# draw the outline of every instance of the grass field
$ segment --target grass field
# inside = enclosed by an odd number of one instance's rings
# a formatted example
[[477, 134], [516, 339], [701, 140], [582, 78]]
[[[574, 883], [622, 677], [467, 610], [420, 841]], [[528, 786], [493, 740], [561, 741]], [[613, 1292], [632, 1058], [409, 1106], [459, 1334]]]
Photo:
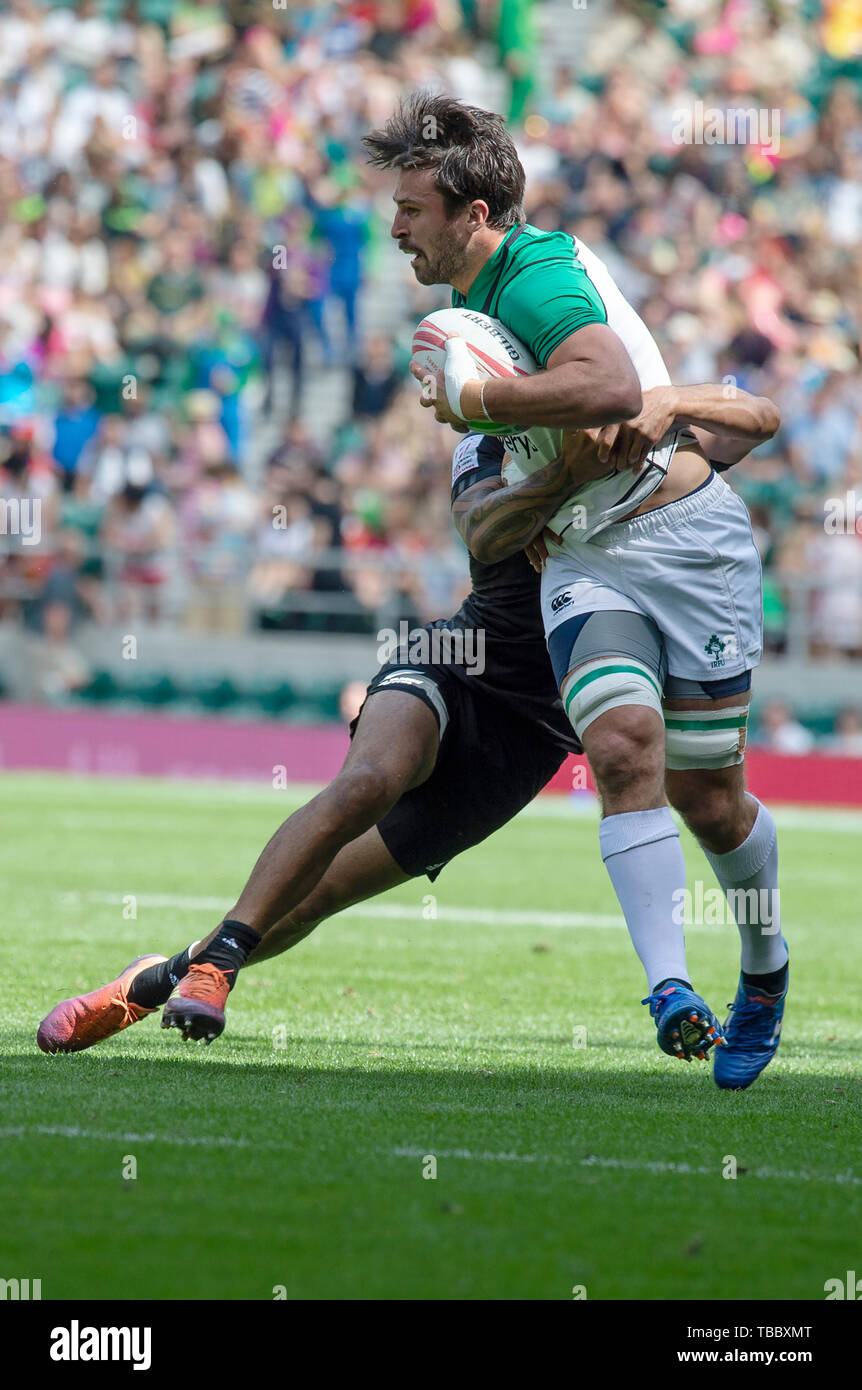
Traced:
[[[324, 926], [296, 950], [243, 976], [232, 998], [226, 1034], [209, 1049], [184, 1044], [153, 1017], [89, 1053], [49, 1058], [35, 1049], [36, 1024], [59, 998], [96, 986], [144, 950], [174, 951], [209, 930], [233, 901], [262, 843], [296, 801], [252, 788], [8, 775], [0, 788], [0, 850], [7, 905], [2, 951], [2, 1219], [0, 1277], [42, 1278], [43, 1298], [271, 1298], [279, 1285], [290, 1299], [570, 1299], [577, 1285], [592, 1299], [822, 1299], [825, 1280], [860, 1267], [860, 1069], [858, 891], [860, 819], [848, 814], [790, 814], [781, 820], [782, 910], [793, 957], [792, 991], [780, 1057], [748, 1093], [719, 1093], [705, 1065], [681, 1066], [657, 1051], [641, 975], [598, 855], [595, 819], [542, 804], [445, 870], [433, 888], [423, 878]], [[720, 1014], [736, 987], [738, 949], [735, 927], [702, 926], [687, 933], [693, 979]], [[712, 886], [706, 862], [687, 838], [689, 870]], [[137, 896], [137, 919], [123, 915], [126, 894]], [[736, 1180], [721, 1176], [729, 1154], [739, 1163]]]

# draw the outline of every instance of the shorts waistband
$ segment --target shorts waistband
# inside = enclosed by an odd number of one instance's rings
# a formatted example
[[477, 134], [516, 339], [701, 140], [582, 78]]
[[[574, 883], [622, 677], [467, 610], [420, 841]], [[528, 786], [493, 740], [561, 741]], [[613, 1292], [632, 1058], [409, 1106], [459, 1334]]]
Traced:
[[692, 492], [681, 498], [626, 520], [612, 524], [585, 543], [609, 548], [633, 536], [647, 536], [697, 519], [724, 505], [731, 490], [716, 472], [712, 471], [709, 477]]

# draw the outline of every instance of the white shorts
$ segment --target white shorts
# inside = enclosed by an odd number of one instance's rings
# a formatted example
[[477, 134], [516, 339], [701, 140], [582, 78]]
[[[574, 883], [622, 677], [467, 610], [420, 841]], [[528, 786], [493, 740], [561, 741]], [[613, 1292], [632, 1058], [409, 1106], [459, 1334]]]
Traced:
[[759, 663], [762, 647], [762, 587], [761, 566], [746, 506], [718, 474], [713, 474], [701, 487], [686, 497], [620, 523], [613, 524], [588, 541], [548, 546], [549, 556], [542, 577], [542, 610], [547, 638], [572, 617], [598, 611], [630, 611], [654, 621], [664, 642], [667, 675], [700, 682], [719, 680], [741, 674]]

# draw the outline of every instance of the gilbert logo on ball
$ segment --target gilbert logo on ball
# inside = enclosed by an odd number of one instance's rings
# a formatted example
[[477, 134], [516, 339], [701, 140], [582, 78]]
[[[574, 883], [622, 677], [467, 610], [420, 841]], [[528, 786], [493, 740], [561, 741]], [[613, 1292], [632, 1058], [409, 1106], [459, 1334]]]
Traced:
[[[431, 373], [444, 372], [446, 365], [446, 341], [454, 336], [460, 338], [465, 345], [470, 359], [472, 377], [480, 380], [531, 375], [537, 371], [537, 364], [528, 348], [497, 319], [476, 311], [460, 308], [437, 310], [423, 319], [415, 330], [412, 346], [412, 357]], [[514, 427], [510, 424], [479, 420], [467, 422], [473, 431], [498, 436], [512, 435]]]

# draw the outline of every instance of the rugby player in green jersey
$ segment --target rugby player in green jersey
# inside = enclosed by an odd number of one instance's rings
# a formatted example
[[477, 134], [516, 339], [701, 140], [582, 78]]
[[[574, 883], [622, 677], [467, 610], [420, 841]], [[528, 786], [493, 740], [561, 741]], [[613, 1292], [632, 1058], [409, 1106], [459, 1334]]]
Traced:
[[[504, 442], [511, 453], [496, 489], [540, 471], [560, 451], [562, 431], [614, 424], [605, 476], [585, 478], [554, 516], [542, 584], [542, 607], [549, 652], [564, 706], [589, 758], [603, 802], [600, 849], [647, 977], [647, 999], [662, 1049], [681, 1058], [702, 1057], [719, 1041], [714, 1073], [718, 1086], [737, 1089], [751, 1084], [777, 1051], [787, 986], [788, 952], [779, 921], [776, 826], [767, 808], [745, 790], [743, 762], [752, 672], [762, 654], [761, 566], [746, 508], [713, 468], [691, 430], [669, 415], [659, 439], [630, 428], [629, 371], [620, 366], [617, 341], [623, 345], [643, 391], [671, 384], [653, 337], [598, 258], [573, 235], [533, 228], [523, 216], [524, 172], [501, 117], [443, 96], [419, 93], [403, 102], [383, 128], [364, 138], [372, 162], [396, 173], [394, 236], [421, 284], [450, 284], [453, 304], [496, 317], [532, 351], [540, 369], [534, 375], [478, 381], [470, 376], [469, 355], [448, 343], [446, 369], [431, 377], [413, 364], [425, 387], [422, 404], [457, 429], [469, 421], [513, 425]], [[684, 941], [685, 866], [668, 794], [698, 838], [735, 910], [742, 943], [742, 968], [727, 1036], [689, 980]], [[615, 401], [611, 374], [625, 385]], [[617, 409], [623, 422], [596, 418]], [[487, 506], [487, 487], [470, 500]], [[506, 510], [505, 491], [492, 505]]]

